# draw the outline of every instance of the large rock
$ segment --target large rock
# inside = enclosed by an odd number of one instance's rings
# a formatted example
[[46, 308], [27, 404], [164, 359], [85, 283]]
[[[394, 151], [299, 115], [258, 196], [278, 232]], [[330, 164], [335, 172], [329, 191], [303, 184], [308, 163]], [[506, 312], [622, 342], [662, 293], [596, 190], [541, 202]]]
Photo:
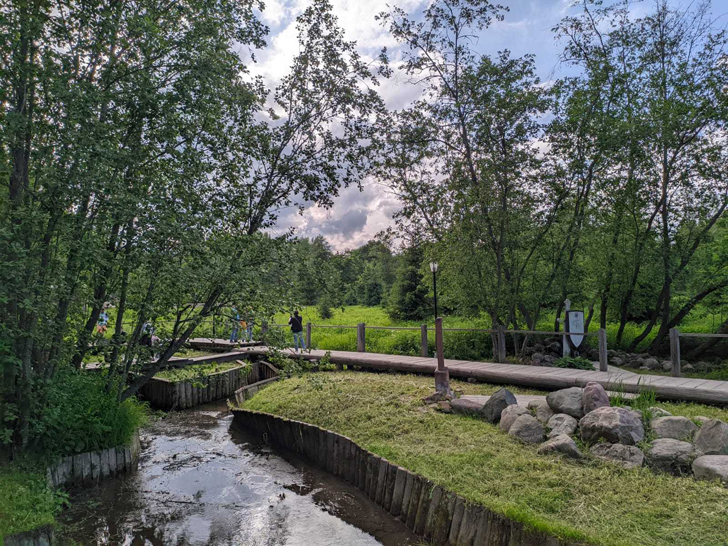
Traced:
[[548, 394], [546, 400], [550, 408], [556, 413], [564, 413], [576, 418], [581, 418], [584, 414], [582, 405], [583, 389], [576, 387], [566, 388]]
[[676, 475], [689, 475], [691, 468], [691, 464], [694, 458], [695, 451], [693, 445], [688, 442], [667, 438], [655, 440], [646, 454], [648, 464], [652, 467], [658, 470]]
[[483, 408], [483, 404], [464, 398], [456, 398], [450, 401], [451, 408], [453, 413], [472, 416], [480, 414]]
[[549, 439], [561, 435], [570, 435], [574, 433], [578, 424], [576, 419], [569, 415], [561, 413], [552, 416], [547, 423], [547, 427], [551, 429], [548, 435]]
[[524, 443], [539, 444], [544, 441], [544, 432], [543, 425], [534, 417], [529, 414], [525, 414], [517, 418], [510, 428], [508, 434], [516, 438]]
[[679, 416], [666, 416], [651, 420], [651, 427], [656, 438], [669, 438], [679, 440], [689, 440], [699, 430], [693, 421], [685, 417]]
[[630, 446], [622, 444], [617, 444], [601, 443], [592, 447], [590, 451], [597, 458], [601, 460], [617, 464], [627, 469], [637, 468], [643, 466], [645, 457], [643, 452], [635, 446]]
[[728, 456], [724, 455], [708, 455], [699, 457], [693, 461], [692, 468], [696, 479], [708, 480], [712, 481], [718, 479], [728, 487]]
[[503, 411], [501, 415], [500, 423], [500, 427], [504, 432], [508, 432], [516, 419], [522, 415], [529, 414], [529, 410], [524, 407], [517, 405], [508, 405]]
[[541, 454], [552, 453], [560, 453], [567, 457], [575, 459], [579, 459], [583, 458], [583, 454], [581, 453], [573, 439], [569, 436], [565, 434], [561, 434], [554, 437], [540, 445], [537, 451]]
[[655, 358], [651, 357], [644, 360], [643, 365], [647, 367], [648, 369], [653, 370], [657, 370], [662, 368], [662, 364]]
[[610, 406], [609, 398], [605, 390], [600, 383], [590, 382], [586, 384], [583, 390], [582, 397], [582, 406], [584, 414], [588, 413], [599, 407], [603, 407]]
[[702, 455], [728, 455], [728, 424], [716, 419], [712, 419], [703, 423], [695, 437], [695, 446], [697, 451]]
[[501, 388], [489, 398], [481, 410], [481, 414], [484, 419], [492, 423], [499, 423], [503, 410], [509, 405], [513, 405], [517, 404], [516, 398], [511, 392], [504, 388]]
[[586, 442], [595, 442], [602, 439], [612, 443], [620, 443], [628, 445], [634, 445], [644, 439], [644, 428], [641, 420], [637, 414], [623, 407], [601, 407], [589, 413], [580, 420], [581, 438]]
[[528, 403], [527, 406], [528, 409], [534, 411], [536, 418], [543, 423], [547, 423], [554, 414], [552, 410], [549, 406], [545, 399], [540, 400], [533, 400]]

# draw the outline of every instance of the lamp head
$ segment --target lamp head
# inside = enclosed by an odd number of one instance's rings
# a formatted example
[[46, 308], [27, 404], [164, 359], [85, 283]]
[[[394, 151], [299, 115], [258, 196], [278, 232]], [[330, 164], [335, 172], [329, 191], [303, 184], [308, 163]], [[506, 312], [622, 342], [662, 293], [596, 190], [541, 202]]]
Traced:
[[430, 269], [432, 273], [436, 273], [438, 269], [438, 263], [436, 262], [430, 262]]

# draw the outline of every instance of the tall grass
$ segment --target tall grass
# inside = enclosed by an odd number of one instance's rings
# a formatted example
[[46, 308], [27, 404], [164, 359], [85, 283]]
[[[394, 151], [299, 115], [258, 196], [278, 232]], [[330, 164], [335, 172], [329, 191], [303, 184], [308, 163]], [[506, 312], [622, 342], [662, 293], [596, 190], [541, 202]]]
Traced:
[[128, 399], [121, 403], [117, 402], [115, 393], [105, 393], [105, 382], [102, 377], [86, 372], [69, 371], [60, 374], [49, 391], [48, 401], [43, 412], [41, 419], [33, 424], [35, 429], [33, 437], [37, 438], [36, 450], [49, 459], [62, 456], [107, 448], [128, 443], [132, 436], [147, 419], [148, 407], [134, 398]]

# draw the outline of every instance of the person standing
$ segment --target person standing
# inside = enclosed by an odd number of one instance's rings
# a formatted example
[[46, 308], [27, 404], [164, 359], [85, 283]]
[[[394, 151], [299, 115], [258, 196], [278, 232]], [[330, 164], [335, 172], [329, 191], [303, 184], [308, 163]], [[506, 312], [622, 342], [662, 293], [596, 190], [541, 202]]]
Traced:
[[298, 350], [299, 344], [300, 344], [302, 352], [306, 350], [305, 340], [303, 334], [302, 317], [300, 317], [298, 311], [294, 311], [294, 315], [290, 316], [288, 324], [290, 325], [291, 331], [293, 335], [294, 343], [294, 350]]
[[108, 329], [109, 316], [106, 310], [106, 306], [105, 305], [98, 319], [97, 324], [96, 332], [103, 337], [106, 333]]
[[252, 342], [253, 338], [254, 316], [252, 310], [248, 308], [245, 315], [245, 330], [243, 336], [248, 342]]
[[238, 333], [240, 326], [240, 315], [235, 305], [231, 310], [231, 323], [232, 329], [230, 339], [230, 343], [237, 343], [238, 339]]

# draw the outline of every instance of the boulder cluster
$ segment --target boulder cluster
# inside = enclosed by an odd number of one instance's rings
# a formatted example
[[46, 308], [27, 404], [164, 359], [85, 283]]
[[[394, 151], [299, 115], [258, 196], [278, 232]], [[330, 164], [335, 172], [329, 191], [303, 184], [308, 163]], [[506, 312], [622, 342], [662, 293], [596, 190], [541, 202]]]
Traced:
[[588, 383], [584, 388], [574, 387], [551, 392], [544, 400], [531, 401], [527, 407], [517, 405], [516, 397], [506, 389], [500, 389], [483, 405], [468, 399], [452, 399], [452, 412], [477, 416], [498, 425], [502, 431], [526, 444], [537, 444], [539, 453], [557, 453], [573, 459], [585, 459], [584, 449], [588, 449], [591, 457], [630, 469], [646, 465], [654, 470], [680, 476], [693, 475], [696, 479], [719, 480], [728, 487], [728, 424], [716, 419], [698, 417], [692, 420], [682, 416], [674, 416], [662, 408], [650, 408], [645, 413], [625, 407], [611, 406], [608, 394], [599, 383]]
[[[609, 365], [617, 367], [625, 367], [635, 369], [671, 372], [672, 365], [670, 360], [659, 359], [647, 353], [629, 353], [624, 351], [611, 349], [607, 351]], [[548, 367], [553, 367], [555, 361], [561, 357], [563, 353], [560, 338], [549, 338], [542, 343], [537, 343], [530, 347], [524, 349], [524, 355], [530, 359], [532, 365]], [[721, 363], [705, 361], [688, 362], [683, 359], [681, 367], [683, 372], [700, 373], [708, 372], [720, 367]], [[599, 360], [599, 354], [597, 348], [586, 348], [581, 351], [581, 356], [595, 362]]]

